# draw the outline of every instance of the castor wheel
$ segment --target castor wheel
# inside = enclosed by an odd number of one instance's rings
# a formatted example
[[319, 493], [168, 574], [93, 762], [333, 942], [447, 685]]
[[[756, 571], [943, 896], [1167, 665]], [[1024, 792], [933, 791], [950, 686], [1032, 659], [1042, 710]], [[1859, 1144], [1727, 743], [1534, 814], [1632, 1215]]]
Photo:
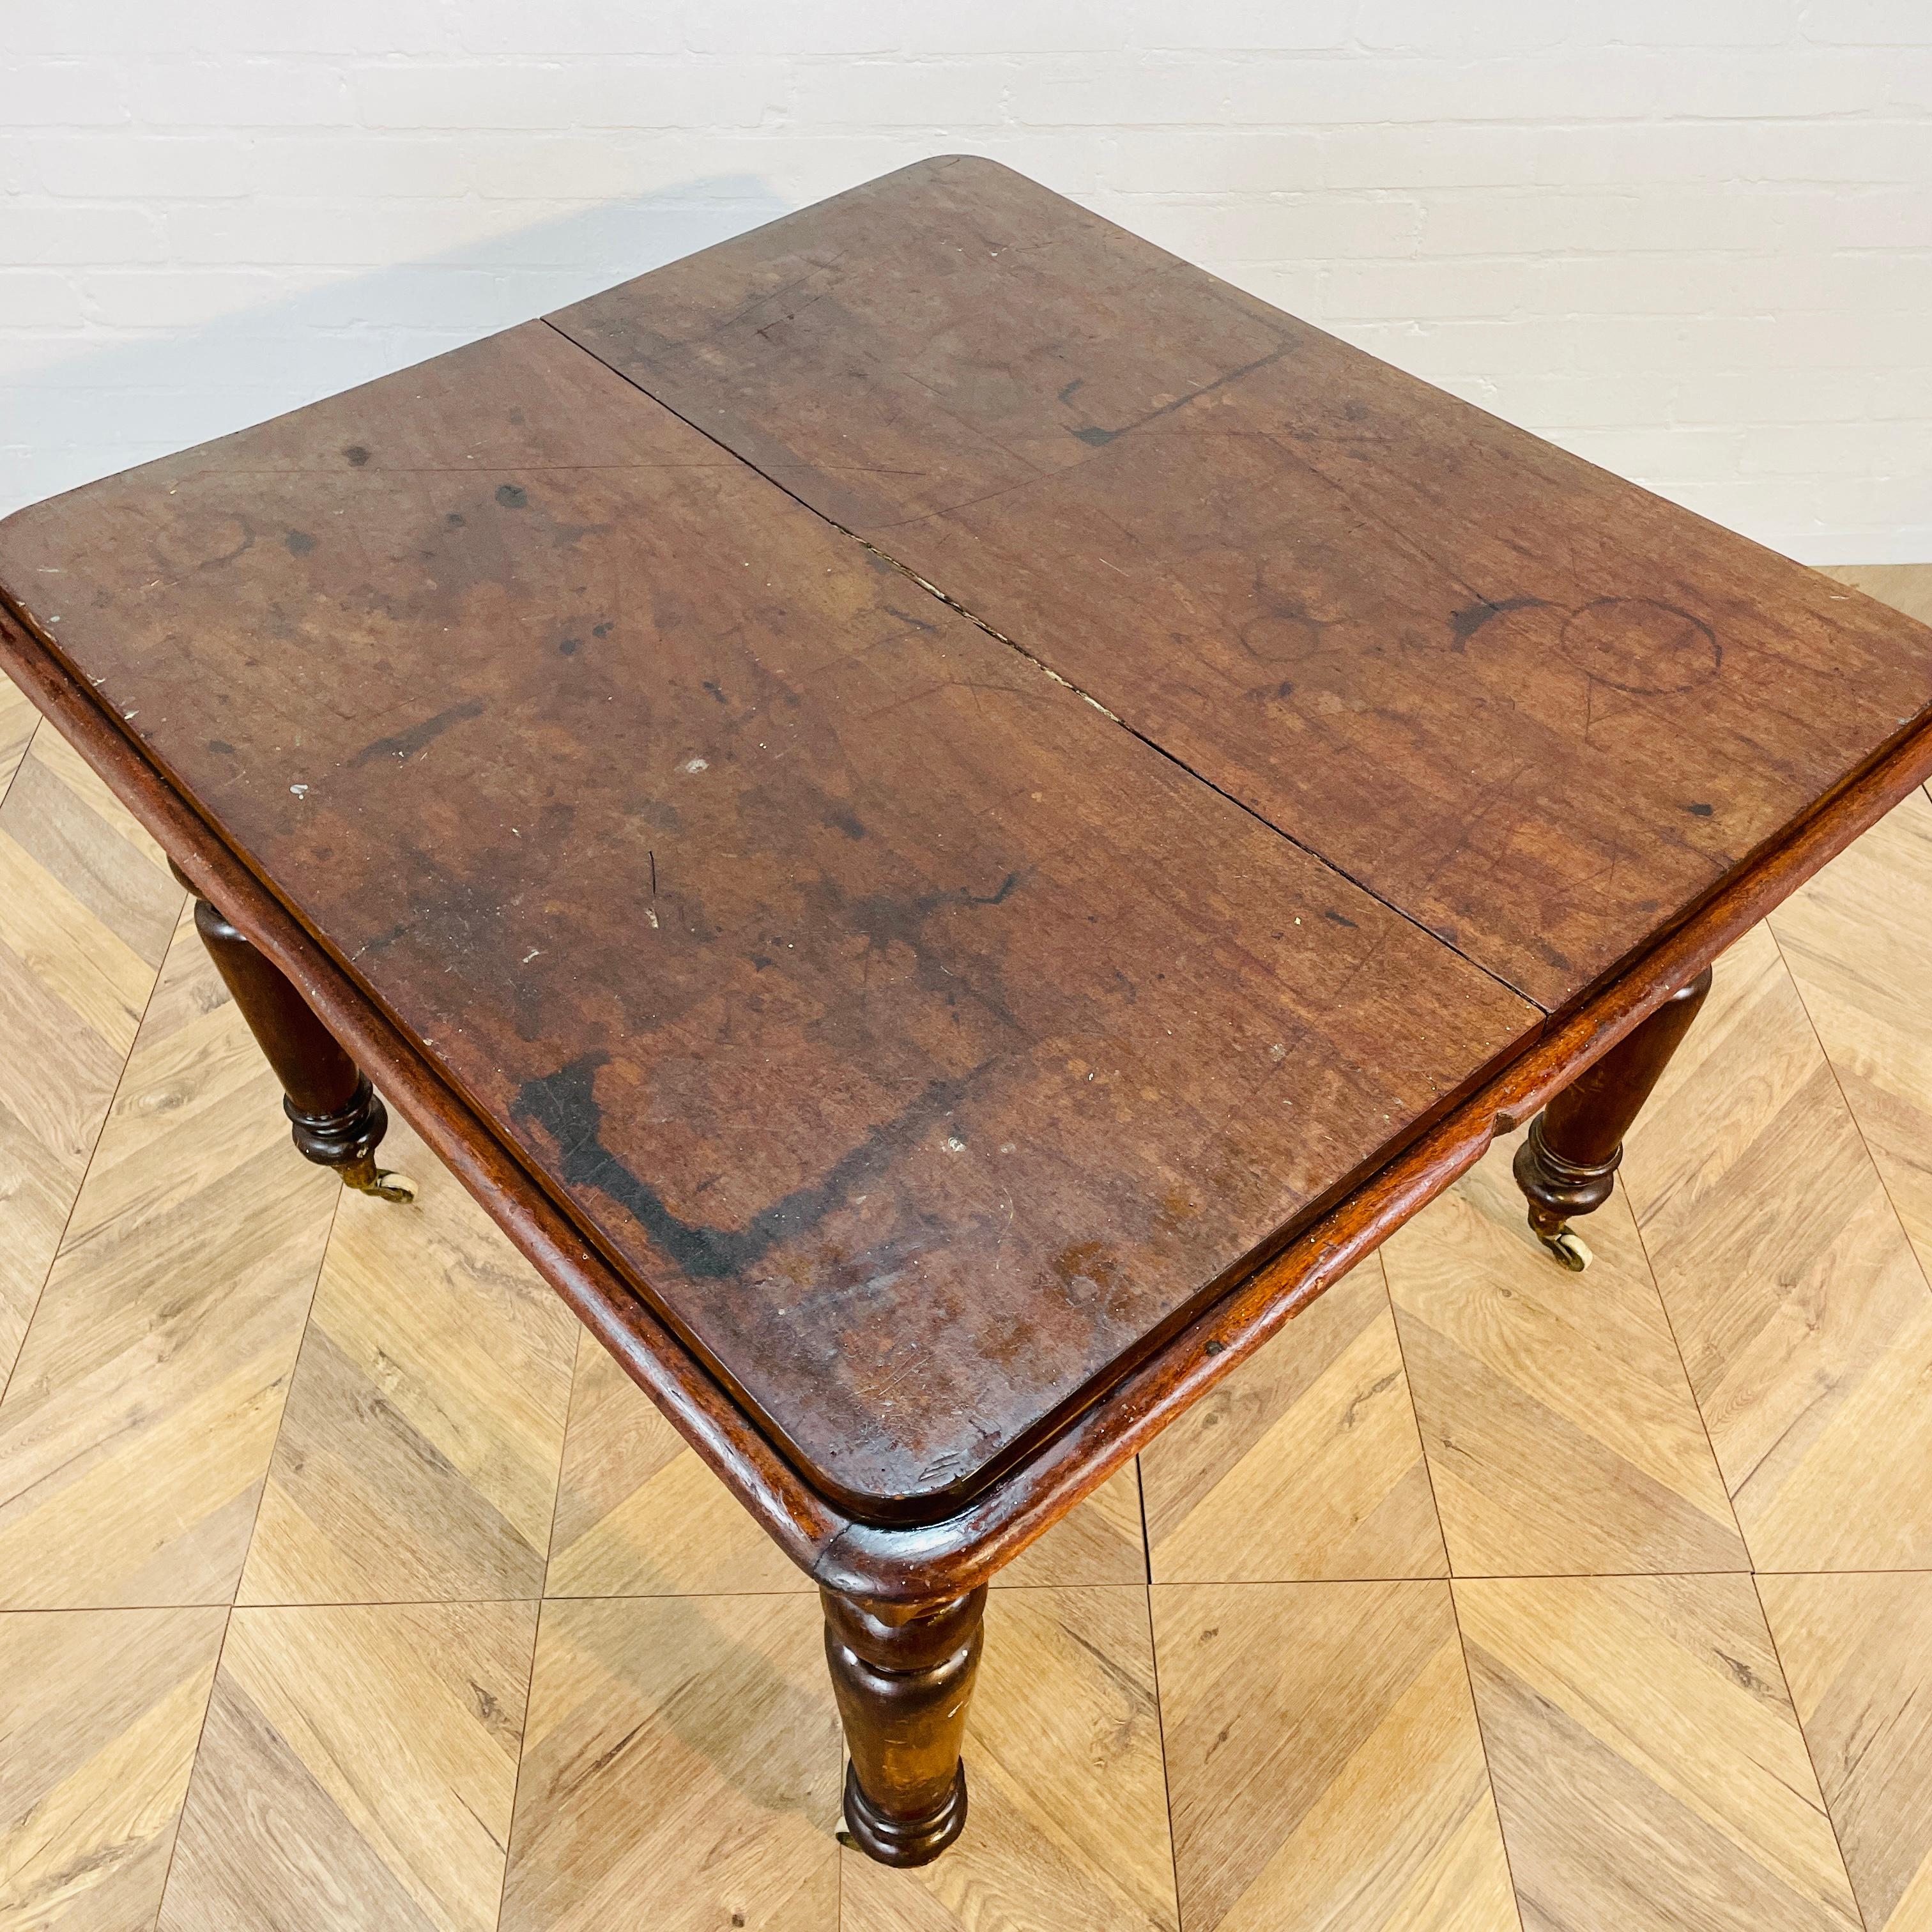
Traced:
[[1561, 1265], [1572, 1272], [1580, 1272], [1588, 1268], [1594, 1259], [1592, 1251], [1574, 1231], [1566, 1226], [1552, 1234], [1538, 1233], [1538, 1238]]

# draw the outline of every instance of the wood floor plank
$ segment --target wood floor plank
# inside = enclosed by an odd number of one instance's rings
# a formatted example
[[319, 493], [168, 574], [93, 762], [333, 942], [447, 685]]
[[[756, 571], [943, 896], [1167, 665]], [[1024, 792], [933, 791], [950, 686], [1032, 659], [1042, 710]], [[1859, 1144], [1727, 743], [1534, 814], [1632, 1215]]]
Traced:
[[144, 854], [159, 872], [166, 872], [168, 862], [159, 844], [81, 756], [58, 731], [46, 727], [35, 734], [31, 754], [46, 763], [62, 782], [124, 842]]
[[970, 1714], [964, 1754], [970, 1782], [970, 1813], [963, 1837], [934, 1864], [910, 1871], [888, 1870], [849, 1848], [843, 1854], [842, 1932], [1170, 1932], [1178, 1924], [1146, 1592], [1142, 1587], [1010, 1589], [988, 1603], [985, 1654]]
[[1719, 962], [1713, 993], [1630, 1137], [1622, 1172], [1744, 1536], [1758, 1568], [1795, 1570], [1932, 1566], [1932, 1296], [1771, 934], [1760, 928]]
[[1166, 1749], [1186, 1932], [1515, 1932], [1518, 1923], [1447, 1583], [1416, 1580], [1223, 1586], [1157, 1586], [1153, 1593]]
[[1148, 1579], [1140, 1469], [1137, 1461], [1118, 1472], [1076, 1509], [995, 1576], [993, 1587], [1144, 1585]]
[[71, 1011], [71, 1022], [88, 1027], [124, 1055], [131, 1045], [154, 975], [153, 964], [134, 950], [90, 908], [68, 894], [55, 902], [45, 892], [46, 874], [36, 858], [6, 833], [0, 832], [0, 938]]
[[1713, 1576], [1485, 1580], [1456, 1583], [1455, 1599], [1526, 1932], [1857, 1932], [1859, 1917], [1750, 1577]]
[[23, 692], [9, 680], [0, 679], [0, 794], [3, 794], [15, 770], [25, 755], [40, 723], [40, 714]]
[[0, 1602], [11, 1608], [228, 1602], [234, 1591], [340, 1184], [294, 1154], [278, 1089], [186, 921], [181, 926], [0, 1408]]
[[406, 1126], [393, 1122], [380, 1157], [418, 1182], [418, 1198], [404, 1204], [345, 1192], [329, 1241], [244, 1573], [240, 1601], [272, 1603], [536, 1598], [542, 1594], [579, 1324], [479, 1207]]
[[1619, 1191], [1584, 1225], [1595, 1262], [1580, 1276], [1558, 1267], [1531, 1235], [1510, 1169], [1514, 1136], [1394, 1236], [1382, 1252], [1451, 1562], [1458, 1576], [1746, 1569], [1749, 1562], [1626, 1200]]
[[1772, 932], [1886, 1187], [1924, 1269], [1932, 1269], [1932, 799], [1916, 790], [1784, 904], [1770, 920]]
[[124, 1062], [122, 1054], [75, 1018], [20, 956], [0, 941], [0, 1061], [8, 1070], [0, 1096], [0, 1388], [3, 1389], [45, 1282]]
[[1292, 1322], [1288, 1330], [1167, 1430], [1142, 1456], [1154, 1576], [1162, 1582], [1439, 1576], [1447, 1572], [1443, 1544], [1379, 1260], [1372, 1257]]
[[77, 784], [70, 761], [38, 746], [22, 761], [0, 806], [0, 830], [145, 963], [158, 970], [171, 937], [183, 895], [146, 838], [128, 836], [131, 821], [122, 811], [100, 809], [104, 789], [90, 772]]
[[1760, 1594], [1868, 1932], [1922, 1932], [1932, 1925], [1932, 1574], [1770, 1575], [1760, 1580]]
[[158, 1906], [222, 1640], [226, 1612], [206, 1608], [0, 1614], [0, 1925], [14, 1932], [148, 1932]]
[[286, 1928], [339, 1928], [371, 1932], [494, 1932], [537, 1615], [534, 1603], [243, 1609], [233, 1613], [159, 1922], [161, 1932], [286, 1932]]
[[632, 1924], [658, 1932], [710, 1932], [729, 1924], [752, 1932], [835, 1932], [838, 1910], [838, 1821], [841, 1760], [837, 1717], [824, 1660], [821, 1617], [815, 1598], [783, 1594], [562, 1600], [543, 1606], [501, 1923], [502, 1932], [599, 1932]]
[[[580, 1345], [545, 1593], [553, 1598], [812, 1591], [812, 1582], [782, 1554], [601, 1346], [586, 1336]], [[996, 1588], [1028, 1584], [1071, 1585], [1141, 1583], [1145, 1575], [1137, 1473], [1130, 1465], [995, 1577]]]
[[813, 1585], [748, 1516], [600, 1343], [586, 1333], [579, 1342], [545, 1591], [553, 1598], [812, 1592]]
[[4, 1387], [43, 1286], [184, 899], [146, 837], [52, 733], [32, 734], [13, 709], [0, 709], [0, 1064], [7, 1071], [0, 1088], [0, 1388]]

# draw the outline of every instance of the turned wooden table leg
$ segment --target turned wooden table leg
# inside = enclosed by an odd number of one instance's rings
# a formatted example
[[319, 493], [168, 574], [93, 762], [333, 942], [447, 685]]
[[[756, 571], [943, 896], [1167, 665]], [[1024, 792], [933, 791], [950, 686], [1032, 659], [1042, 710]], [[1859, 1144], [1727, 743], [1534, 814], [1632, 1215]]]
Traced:
[[886, 1864], [908, 1867], [931, 1862], [959, 1835], [967, 1816], [967, 1784], [960, 1754], [968, 1706], [979, 1661], [986, 1588], [982, 1586], [965, 1594], [916, 1605], [887, 1604], [822, 1590], [828, 1660], [850, 1756], [843, 1801], [850, 1840], [872, 1858]]
[[[338, 1170], [346, 1185], [387, 1200], [414, 1199], [416, 1185], [404, 1176], [377, 1168], [374, 1155], [387, 1128], [386, 1112], [366, 1078], [314, 1015], [287, 978], [213, 905], [196, 892], [194, 915], [196, 931], [283, 1088], [295, 1146], [308, 1160]], [[175, 877], [192, 892], [197, 890], [176, 866]]]
[[1609, 1198], [1622, 1156], [1622, 1140], [1703, 1004], [1712, 981], [1708, 968], [1676, 993], [1550, 1102], [1532, 1123], [1514, 1158], [1514, 1174], [1528, 1201], [1528, 1223], [1538, 1238], [1566, 1267], [1579, 1270], [1589, 1264], [1590, 1251], [1568, 1227], [1569, 1219], [1593, 1211]]

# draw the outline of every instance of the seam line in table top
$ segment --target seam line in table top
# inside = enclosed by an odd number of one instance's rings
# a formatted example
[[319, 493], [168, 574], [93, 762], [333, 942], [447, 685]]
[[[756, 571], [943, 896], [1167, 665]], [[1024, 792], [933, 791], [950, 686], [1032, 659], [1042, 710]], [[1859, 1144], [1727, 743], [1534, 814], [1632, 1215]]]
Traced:
[[1546, 1022], [1550, 1010], [1500, 974], [1478, 961], [1328, 856], [1208, 778], [1150, 736], [1130, 724], [1020, 642], [1002, 632], [951, 594], [922, 576], [887, 550], [840, 523], [624, 371], [574, 338], [546, 316], [538, 319], [556, 335], [653, 402], [824, 524], [881, 561], [1036, 669], [1092, 706], [1116, 727], [1308, 856], [1527, 1004]]

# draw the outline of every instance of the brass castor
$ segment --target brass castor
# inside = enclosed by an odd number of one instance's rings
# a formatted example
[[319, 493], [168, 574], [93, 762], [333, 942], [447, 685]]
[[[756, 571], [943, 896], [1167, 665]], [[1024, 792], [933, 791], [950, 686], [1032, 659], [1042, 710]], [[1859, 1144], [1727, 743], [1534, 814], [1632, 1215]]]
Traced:
[[358, 1192], [388, 1202], [409, 1202], [416, 1200], [419, 1191], [418, 1184], [405, 1174], [378, 1168], [370, 1154], [339, 1168], [344, 1185]]

